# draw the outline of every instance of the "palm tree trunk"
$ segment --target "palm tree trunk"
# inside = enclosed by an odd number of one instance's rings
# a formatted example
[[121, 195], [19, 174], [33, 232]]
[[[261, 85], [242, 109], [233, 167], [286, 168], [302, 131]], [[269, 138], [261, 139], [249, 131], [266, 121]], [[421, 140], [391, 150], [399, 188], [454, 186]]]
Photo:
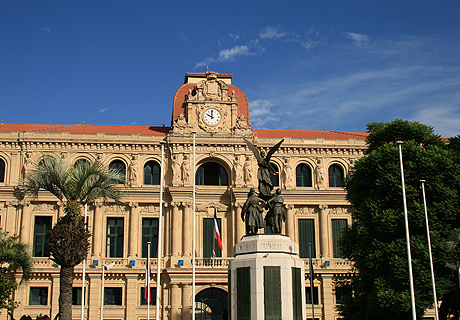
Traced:
[[72, 320], [72, 287], [74, 276], [74, 267], [68, 267], [61, 266], [60, 275], [60, 289], [59, 304], [59, 308], [60, 320]]

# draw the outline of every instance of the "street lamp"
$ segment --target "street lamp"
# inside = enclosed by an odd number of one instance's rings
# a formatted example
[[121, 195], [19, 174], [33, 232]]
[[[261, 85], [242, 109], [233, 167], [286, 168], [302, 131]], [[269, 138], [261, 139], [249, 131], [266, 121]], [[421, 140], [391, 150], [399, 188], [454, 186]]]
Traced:
[[105, 270], [109, 270], [113, 268], [115, 266], [115, 262], [112, 262], [111, 264], [105, 265], [102, 266], [102, 275], [101, 294], [101, 305], [100, 320], [103, 320], [103, 316], [104, 298], [104, 292], [105, 294], [104, 286], [105, 274]]

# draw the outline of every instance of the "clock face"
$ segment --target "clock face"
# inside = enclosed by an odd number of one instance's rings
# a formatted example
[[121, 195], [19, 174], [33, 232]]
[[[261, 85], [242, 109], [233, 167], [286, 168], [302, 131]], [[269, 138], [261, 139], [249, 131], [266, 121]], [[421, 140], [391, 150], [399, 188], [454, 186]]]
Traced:
[[215, 125], [219, 123], [221, 119], [221, 115], [219, 111], [215, 109], [209, 109], [207, 110], [206, 110], [203, 116], [203, 120], [204, 120], [206, 124], [211, 125]]

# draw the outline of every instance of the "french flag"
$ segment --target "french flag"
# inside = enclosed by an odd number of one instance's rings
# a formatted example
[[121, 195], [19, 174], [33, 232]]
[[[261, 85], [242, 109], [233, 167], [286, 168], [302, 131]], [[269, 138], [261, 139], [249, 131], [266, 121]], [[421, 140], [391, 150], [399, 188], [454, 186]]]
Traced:
[[144, 291], [144, 297], [147, 302], [151, 302], [151, 291], [150, 286], [151, 288], [150, 281], [151, 283], [150, 278], [151, 275], [150, 270], [150, 264], [148, 261], [146, 268], [145, 278]]
[[219, 230], [217, 218], [216, 211], [217, 211], [215, 207], [214, 214], [215, 231], [214, 238], [216, 239], [220, 249], [223, 250], [223, 247], [221, 237]]

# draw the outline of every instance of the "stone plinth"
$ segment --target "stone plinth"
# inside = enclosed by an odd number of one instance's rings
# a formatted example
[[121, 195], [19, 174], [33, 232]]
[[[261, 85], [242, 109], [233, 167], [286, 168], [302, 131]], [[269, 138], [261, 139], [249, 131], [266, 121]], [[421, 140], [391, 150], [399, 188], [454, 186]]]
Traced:
[[234, 249], [234, 258], [229, 266], [230, 310], [232, 320], [259, 319], [305, 319], [305, 285], [304, 262], [298, 257], [298, 245], [291, 241], [289, 237], [280, 235], [254, 235], [244, 236]]

